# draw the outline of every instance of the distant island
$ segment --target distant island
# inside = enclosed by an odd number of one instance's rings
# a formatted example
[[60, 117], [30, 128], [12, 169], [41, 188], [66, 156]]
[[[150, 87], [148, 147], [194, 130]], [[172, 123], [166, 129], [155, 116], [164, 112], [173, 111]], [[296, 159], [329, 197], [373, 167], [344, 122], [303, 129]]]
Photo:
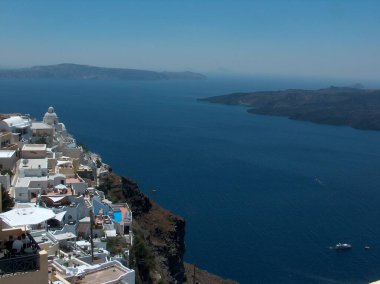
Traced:
[[0, 70], [0, 78], [31, 79], [64, 79], [87, 80], [165, 80], [174, 79], [187, 80], [202, 80], [207, 78], [205, 75], [188, 71], [182, 72], [160, 72], [143, 70], [119, 68], [113, 68], [99, 67], [67, 63], [62, 63], [62, 64], [42, 66], [36, 66], [28, 68], [14, 69], [6, 69]]
[[380, 130], [380, 90], [372, 89], [365, 89], [359, 83], [351, 87], [336, 87], [332, 86], [328, 88], [316, 90], [291, 89], [279, 91], [264, 91], [245, 93], [236, 93], [200, 99], [198, 100], [231, 105], [244, 105], [249, 107], [248, 112], [257, 114], [266, 115], [285, 116], [291, 119], [310, 121], [316, 123], [336, 125], [346, 125], [357, 129], [374, 130]]

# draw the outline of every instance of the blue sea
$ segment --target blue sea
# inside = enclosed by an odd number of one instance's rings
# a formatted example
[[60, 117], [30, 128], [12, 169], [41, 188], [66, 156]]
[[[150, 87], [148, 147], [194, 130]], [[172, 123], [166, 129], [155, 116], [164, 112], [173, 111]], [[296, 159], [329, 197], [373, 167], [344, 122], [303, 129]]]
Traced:
[[[341, 83], [336, 81], [257, 77], [251, 78], [227, 77], [221, 78], [211, 77], [204, 81], [67, 81], [45, 80], [0, 80], [0, 112], [23, 112], [40, 120], [50, 105], [54, 106], [60, 119], [79, 142], [102, 155], [104, 161], [112, 166], [116, 173], [130, 177], [138, 182], [142, 190], [165, 207], [186, 218], [186, 260], [213, 273], [244, 283], [366, 283], [380, 278], [380, 132], [356, 130], [348, 127], [321, 125], [284, 118], [247, 114], [245, 107], [220, 105], [196, 101], [197, 98], [243, 91], [276, 90], [287, 88], [318, 88]], [[352, 243], [352, 251], [338, 252], [329, 248], [339, 242]], [[370, 250], [363, 250], [366, 245], [372, 246]]]

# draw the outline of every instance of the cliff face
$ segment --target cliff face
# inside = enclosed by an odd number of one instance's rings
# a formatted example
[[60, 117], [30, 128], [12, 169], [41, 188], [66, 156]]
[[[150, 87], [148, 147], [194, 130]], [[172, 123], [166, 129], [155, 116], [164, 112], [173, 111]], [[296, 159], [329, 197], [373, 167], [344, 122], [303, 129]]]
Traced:
[[122, 177], [122, 186], [123, 192], [134, 215], [134, 220], [139, 225], [135, 232], [138, 236], [143, 237], [150, 245], [156, 260], [156, 268], [161, 277], [165, 282], [174, 283], [183, 283], [185, 270], [184, 269], [183, 259], [185, 251], [184, 236], [185, 238], [185, 220], [162, 208], [152, 201], [139, 190], [137, 184], [126, 177]]
[[184, 241], [185, 235], [185, 220], [181, 217], [175, 215], [148, 198], [145, 194], [140, 191], [138, 186], [135, 182], [128, 178], [109, 173], [108, 175], [100, 179], [100, 184], [99, 189], [104, 191], [110, 199], [116, 202], [127, 202], [133, 213], [133, 232], [134, 234], [133, 245], [131, 249], [130, 262], [132, 267], [136, 272], [136, 283], [190, 283], [197, 282], [204, 283], [233, 284], [238, 283], [231, 280], [226, 280], [211, 274], [206, 271], [196, 268], [196, 279], [193, 278], [194, 274], [193, 266], [184, 263], [185, 245]]
[[106, 189], [108, 194], [113, 200], [126, 201], [129, 205], [133, 213], [133, 222], [134, 242], [131, 252], [131, 263], [136, 272], [136, 283], [183, 283], [185, 278], [185, 272], [183, 260], [185, 251], [184, 236], [185, 238], [185, 220], [162, 208], [140, 191], [137, 184], [127, 177], [120, 177], [114, 174], [110, 173], [108, 177], [102, 177], [100, 189]]

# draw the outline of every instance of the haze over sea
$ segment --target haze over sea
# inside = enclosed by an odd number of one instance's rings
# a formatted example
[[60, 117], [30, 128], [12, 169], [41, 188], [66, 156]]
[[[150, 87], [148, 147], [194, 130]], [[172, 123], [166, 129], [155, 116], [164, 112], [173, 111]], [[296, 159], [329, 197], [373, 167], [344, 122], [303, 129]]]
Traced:
[[[257, 78], [223, 78], [200, 81], [65, 81], [43, 80], [0, 80], [0, 112], [17, 112], [28, 113], [40, 120], [49, 106], [53, 105], [60, 119], [77, 139], [102, 157], [119, 175], [127, 175], [138, 182], [141, 189], [163, 206], [186, 218], [186, 260], [212, 272], [245, 283], [366, 283], [380, 278], [380, 146], [380, 132], [355, 130], [348, 127], [321, 125], [275, 117], [248, 114], [243, 107], [225, 106], [196, 101], [197, 98], [242, 91], [273, 90], [288, 88], [315, 88], [328, 87], [331, 82], [320, 80]], [[347, 242], [353, 245], [352, 251], [339, 253], [328, 248], [339, 242]], [[365, 252], [364, 245], [371, 245], [371, 250]]]

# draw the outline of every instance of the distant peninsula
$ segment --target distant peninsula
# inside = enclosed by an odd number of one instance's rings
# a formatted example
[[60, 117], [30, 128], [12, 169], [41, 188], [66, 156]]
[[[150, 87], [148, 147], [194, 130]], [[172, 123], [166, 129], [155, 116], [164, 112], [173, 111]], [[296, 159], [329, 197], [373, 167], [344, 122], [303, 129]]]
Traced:
[[332, 86], [328, 88], [315, 90], [292, 89], [277, 91], [264, 91], [245, 93], [236, 93], [225, 95], [210, 97], [198, 100], [231, 105], [243, 105], [249, 107], [248, 112], [256, 114], [280, 116], [285, 116], [291, 119], [308, 121], [316, 123], [336, 125], [346, 125], [357, 129], [372, 130], [380, 130], [380, 90], [372, 89], [365, 89], [359, 83], [351, 87], [336, 87]]
[[67, 63], [61, 63], [63, 64], [40, 66], [36, 66], [28, 68], [14, 69], [4, 69], [0, 70], [0, 78], [27, 79], [63, 79], [86, 80], [167, 80], [171, 79], [188, 80], [202, 80], [207, 78], [205, 75], [188, 71], [182, 72], [165, 72], [167, 71], [160, 72], [143, 70], [119, 68], [113, 68], [99, 67]]

